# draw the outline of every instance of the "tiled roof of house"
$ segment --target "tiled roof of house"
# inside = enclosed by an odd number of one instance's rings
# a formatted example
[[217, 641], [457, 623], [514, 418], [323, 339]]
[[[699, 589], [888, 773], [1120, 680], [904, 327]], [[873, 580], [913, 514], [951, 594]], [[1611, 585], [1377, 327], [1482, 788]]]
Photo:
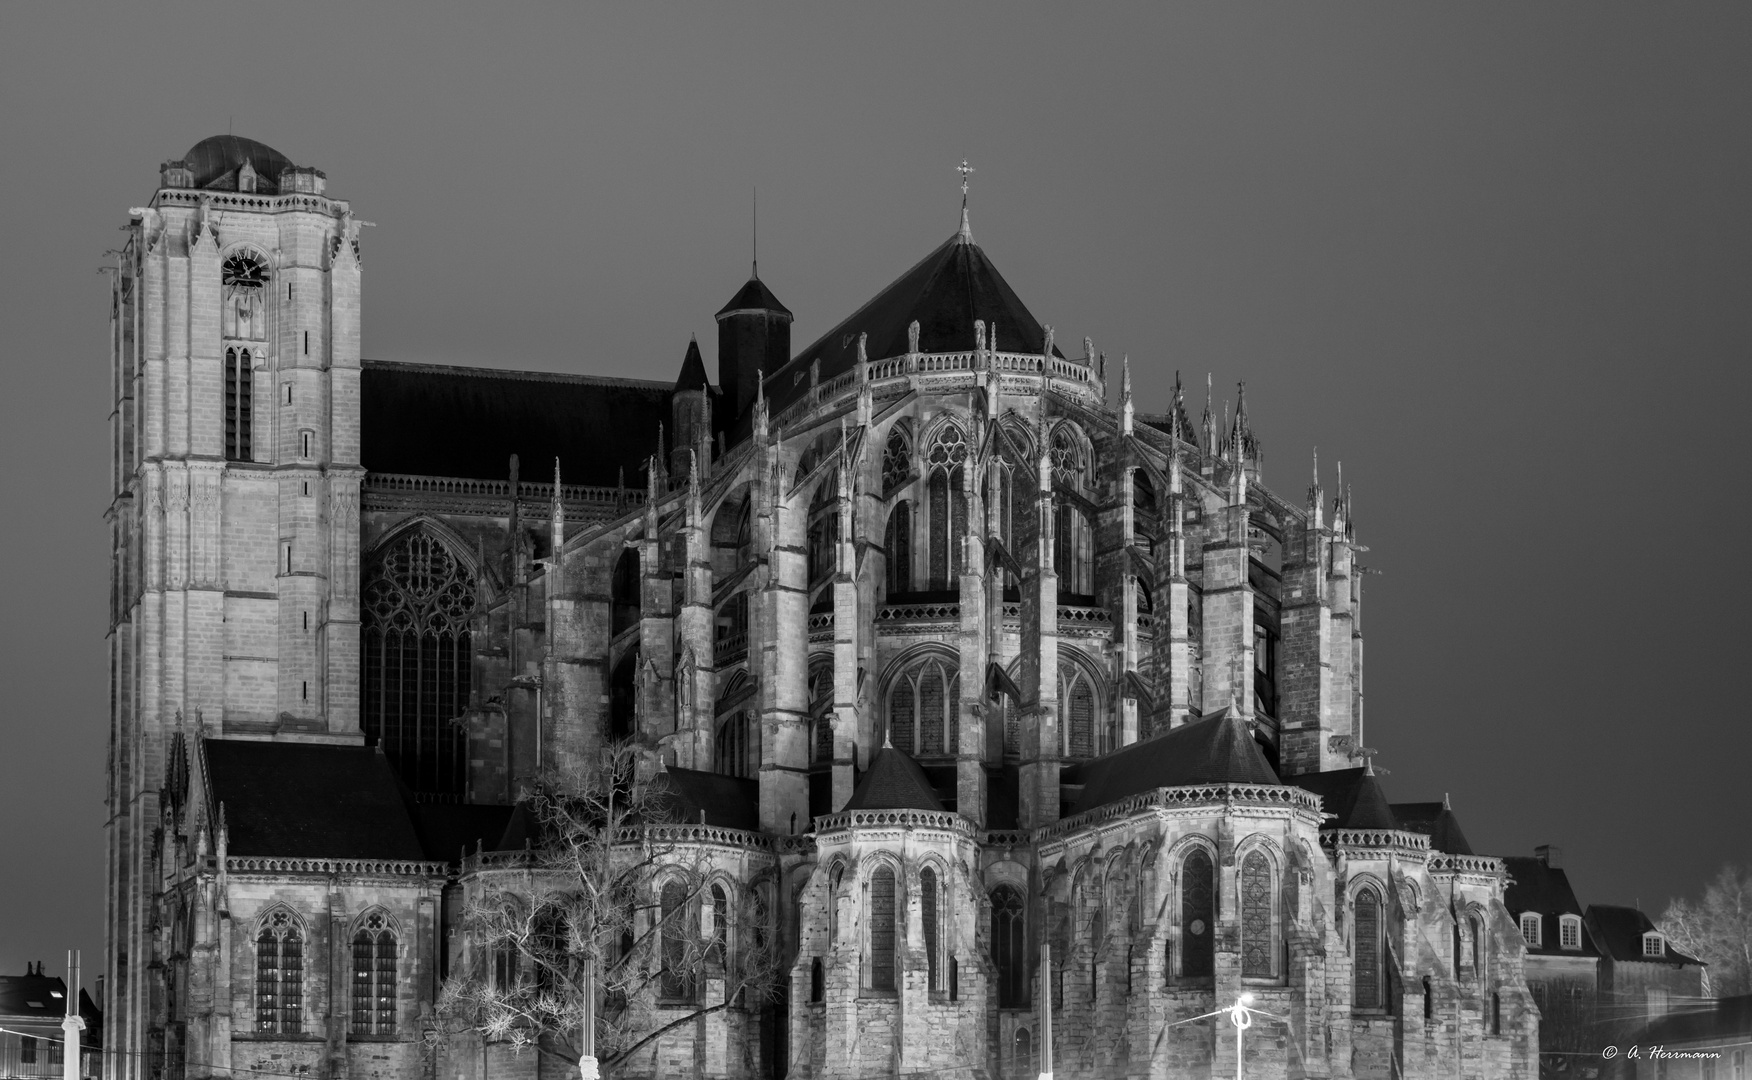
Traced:
[[1323, 811], [1336, 816], [1322, 827], [1329, 828], [1380, 830], [1398, 830], [1404, 828], [1395, 815], [1376, 778], [1366, 767], [1296, 775], [1289, 782], [1322, 797]]
[[1674, 948], [1670, 940], [1662, 935], [1663, 954], [1658, 957], [1643, 955], [1643, 934], [1658, 929], [1644, 912], [1634, 907], [1610, 905], [1589, 905], [1586, 912], [1586, 924], [1602, 953], [1616, 961], [1632, 961], [1673, 965], [1702, 965], [1701, 961]]
[[1071, 813], [1079, 813], [1160, 787], [1223, 783], [1276, 785], [1282, 783], [1252, 736], [1245, 719], [1230, 708], [1083, 763], [1074, 774], [1082, 784], [1082, 793]]
[[212, 799], [224, 806], [230, 855], [344, 859], [423, 860], [428, 857], [411, 820], [400, 786], [386, 759], [374, 749], [359, 746], [207, 739], [203, 745]]
[[1430, 849], [1452, 855], [1475, 855], [1474, 851], [1462, 831], [1454, 812], [1444, 803], [1438, 802], [1392, 803], [1390, 809], [1402, 828], [1430, 836]]
[[560, 461], [563, 483], [610, 487], [624, 479], [630, 488], [643, 488], [645, 461], [656, 451], [659, 425], [670, 425], [673, 383], [364, 360], [361, 375], [361, 459], [370, 472], [496, 480], [507, 479], [511, 454], [518, 454], [523, 480], [550, 481], [556, 456]]
[[922, 767], [908, 755], [890, 745], [885, 745], [873, 755], [869, 768], [860, 779], [844, 809], [855, 810], [914, 809], [941, 812], [945, 809], [934, 791]]

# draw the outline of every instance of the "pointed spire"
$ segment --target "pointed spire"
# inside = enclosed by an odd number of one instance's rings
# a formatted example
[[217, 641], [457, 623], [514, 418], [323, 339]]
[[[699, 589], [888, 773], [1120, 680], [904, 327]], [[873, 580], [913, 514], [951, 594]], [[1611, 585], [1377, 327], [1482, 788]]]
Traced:
[[688, 483], [688, 524], [697, 526], [700, 516], [700, 489], [699, 462], [697, 452], [690, 448], [689, 452]]
[[757, 370], [757, 378], [756, 395], [754, 406], [753, 430], [757, 442], [764, 442], [768, 435], [768, 408], [764, 396], [764, 373]]
[[958, 234], [958, 241], [963, 244], [973, 244], [971, 232], [968, 209], [968, 194], [969, 188], [968, 177], [975, 169], [964, 159], [956, 169], [961, 175], [962, 196], [961, 218]]
[[1212, 374], [1207, 371], [1207, 400], [1201, 420], [1201, 426], [1204, 444], [1204, 452], [1210, 456], [1215, 456], [1218, 450], [1214, 412], [1214, 392]]
[[1245, 402], [1245, 381], [1241, 379], [1238, 383], [1238, 393], [1233, 424], [1230, 434], [1230, 447], [1235, 461], [1239, 464], [1247, 464], [1250, 459], [1256, 470], [1259, 464], [1258, 443], [1251, 430]]
[[1123, 435], [1132, 435], [1134, 427], [1134, 409], [1129, 362], [1129, 354], [1124, 354], [1122, 358], [1121, 397], [1121, 430]]
[[1443, 809], [1451, 811], [1452, 809], [1449, 793], [1444, 792], [1443, 805]]
[[554, 462], [554, 478], [550, 512], [551, 516], [551, 538], [553, 566], [552, 571], [557, 575], [561, 569], [565, 527], [560, 460], [556, 455]]

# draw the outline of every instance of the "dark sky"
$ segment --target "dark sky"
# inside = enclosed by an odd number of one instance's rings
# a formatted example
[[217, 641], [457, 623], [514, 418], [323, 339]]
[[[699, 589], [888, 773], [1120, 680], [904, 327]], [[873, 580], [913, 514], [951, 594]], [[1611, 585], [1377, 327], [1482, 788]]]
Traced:
[[759, 188], [761, 270], [809, 342], [954, 231], [960, 201], [954, 164], [971, 160], [974, 233], [1041, 321], [1133, 362], [1142, 408], [1163, 409], [1176, 368], [1227, 397], [1244, 377], [1271, 487], [1300, 496], [1314, 446], [1352, 482], [1366, 565], [1367, 731], [1395, 800], [1452, 799], [1475, 848], [1504, 855], [1559, 843], [1583, 902], [1664, 903], [1698, 888], [1725, 861], [1752, 862], [1746, 705], [1748, 373], [1752, 350], [1752, 6], [1722, 5], [1108, 6], [749, 6], [229, 5], [193, 6], [6, 5], [0, 12], [0, 328], [0, 432], [4, 445], [5, 726], [0, 752], [0, 972], [102, 946], [106, 727], [107, 281], [96, 272], [165, 161], [228, 126], [318, 168], [364, 220], [367, 357], [673, 378], [692, 332], [714, 361], [714, 313], [747, 277], [751, 190]]

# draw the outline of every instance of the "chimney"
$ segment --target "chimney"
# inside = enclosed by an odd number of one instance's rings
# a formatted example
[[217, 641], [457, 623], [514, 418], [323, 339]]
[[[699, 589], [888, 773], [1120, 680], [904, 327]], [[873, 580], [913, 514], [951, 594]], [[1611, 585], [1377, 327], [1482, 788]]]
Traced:
[[1554, 845], [1545, 844], [1535, 847], [1535, 856], [1550, 869], [1562, 868], [1562, 849]]

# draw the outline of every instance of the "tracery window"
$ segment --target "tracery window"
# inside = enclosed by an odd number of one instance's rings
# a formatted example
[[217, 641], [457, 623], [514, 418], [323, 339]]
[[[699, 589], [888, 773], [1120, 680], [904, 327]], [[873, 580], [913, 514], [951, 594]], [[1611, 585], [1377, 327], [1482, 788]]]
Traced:
[[278, 909], [269, 914], [262, 922], [257, 938], [256, 993], [256, 1027], [261, 1033], [293, 1034], [302, 1031], [303, 936], [301, 924], [289, 911]]
[[[1060, 594], [1068, 597], [1085, 598], [1093, 595], [1093, 533], [1088, 517], [1081, 508], [1062, 498], [1057, 500], [1055, 528], [1054, 568], [1058, 576]], [[1069, 425], [1061, 425], [1053, 434], [1051, 456], [1056, 485], [1062, 485], [1080, 493], [1088, 492], [1085, 457], [1080, 443]]]
[[1242, 973], [1244, 977], [1267, 978], [1274, 974], [1276, 946], [1273, 930], [1273, 904], [1272, 873], [1269, 861], [1262, 852], [1254, 851], [1243, 860], [1240, 883], [1240, 901], [1242, 932]]
[[1141, 468], [1132, 471], [1133, 491], [1132, 522], [1133, 544], [1146, 554], [1153, 553], [1156, 533], [1159, 527], [1159, 516], [1153, 483], [1145, 470]]
[[913, 587], [912, 564], [912, 521], [911, 504], [903, 499], [890, 512], [885, 535], [885, 547], [887, 555], [886, 572], [886, 591], [889, 596], [911, 592]]
[[895, 747], [915, 757], [954, 755], [958, 744], [959, 673], [954, 660], [931, 655], [896, 677], [891, 684], [888, 711], [890, 740]]
[[720, 719], [715, 742], [715, 771], [720, 774], [748, 779], [757, 776], [761, 761], [760, 728], [753, 709], [737, 708]]
[[222, 284], [222, 332], [225, 339], [266, 340], [266, 324], [264, 309], [268, 271], [265, 261], [253, 254], [238, 252], [226, 258], [221, 266]]
[[964, 489], [963, 463], [967, 454], [965, 436], [958, 424], [949, 423], [942, 426], [934, 437], [926, 458], [929, 523], [929, 560], [930, 590], [946, 590], [955, 588], [961, 571], [960, 539], [966, 532], [967, 501]]
[[396, 1012], [397, 940], [383, 913], [372, 913], [365, 918], [354, 935], [352, 946], [353, 963], [352, 1030], [364, 1034], [389, 1034], [396, 1029]]
[[472, 658], [470, 622], [475, 609], [475, 581], [464, 565], [433, 534], [411, 529], [374, 557], [365, 574], [362, 635], [364, 678], [363, 718], [366, 735], [375, 739], [405, 782], [417, 793], [460, 794], [465, 790], [466, 747], [464, 731], [452, 722], [469, 706]]
[[990, 893], [991, 909], [991, 937], [992, 957], [997, 975], [999, 1006], [1007, 1008], [1025, 1007], [1030, 998], [1026, 953], [1026, 907], [1020, 890], [1008, 884], [1001, 884]]
[[837, 565], [837, 552], [840, 530], [838, 503], [837, 477], [831, 476], [819, 485], [811, 505], [807, 538], [807, 580], [812, 586], [835, 572]]
[[921, 925], [928, 972], [928, 989], [933, 991], [942, 989], [939, 979], [938, 879], [934, 869], [927, 867], [920, 872]]
[[871, 876], [868, 887], [869, 947], [868, 967], [870, 988], [878, 990], [896, 990], [896, 882], [893, 870], [887, 867], [879, 867]]
[[911, 474], [911, 450], [910, 443], [903, 428], [897, 425], [890, 433], [885, 447], [882, 465], [882, 480], [884, 495], [909, 479]]
[[628, 548], [623, 550], [615, 565], [610, 584], [611, 598], [611, 635], [617, 635], [637, 624], [641, 619], [642, 601], [640, 555], [636, 549]]
[[1181, 959], [1180, 972], [1183, 977], [1195, 978], [1212, 977], [1214, 970], [1214, 932], [1215, 910], [1214, 868], [1209, 853], [1201, 848], [1188, 853], [1182, 864], [1180, 898]]
[[1373, 888], [1365, 888], [1357, 894], [1354, 906], [1353, 978], [1354, 982], [1353, 1007], [1359, 1009], [1381, 1009], [1384, 1004], [1383, 956], [1384, 950], [1382, 901], [1378, 893]]
[[253, 377], [251, 351], [247, 348], [230, 347], [225, 352], [225, 456], [228, 461], [249, 461], [252, 455], [252, 421]]
[[811, 764], [828, 764], [834, 759], [832, 698], [835, 691], [832, 663], [817, 663], [811, 665], [808, 675], [808, 692], [809, 710], [813, 720], [814, 733], [811, 743]]
[[1097, 739], [1097, 702], [1092, 683], [1087, 673], [1072, 665], [1066, 665], [1069, 674], [1061, 681], [1060, 698], [1064, 708], [1065, 752], [1072, 757], [1090, 757], [1112, 748], [1110, 739]]

